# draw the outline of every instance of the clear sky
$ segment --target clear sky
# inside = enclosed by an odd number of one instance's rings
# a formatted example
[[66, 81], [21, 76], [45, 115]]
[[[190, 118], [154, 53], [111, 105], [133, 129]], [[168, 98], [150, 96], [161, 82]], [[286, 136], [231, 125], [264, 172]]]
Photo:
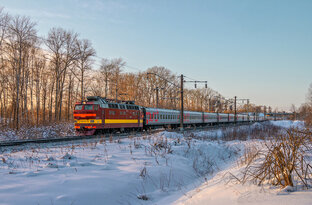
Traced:
[[98, 56], [107, 58], [122, 57], [128, 65], [144, 70], [155, 65], [166, 67], [178, 75], [182, 74], [197, 80], [207, 80], [210, 87], [218, 91], [226, 97], [250, 98], [252, 103], [288, 109], [292, 103], [298, 106], [304, 102], [309, 85], [312, 81], [312, 0], [306, 0], [162, 0], [36, 0], [0, 0], [0, 5], [9, 13], [30, 16], [38, 25], [39, 35], [46, 36], [50, 28], [58, 26], [78, 32], [82, 38], [86, 38], [92, 41]]

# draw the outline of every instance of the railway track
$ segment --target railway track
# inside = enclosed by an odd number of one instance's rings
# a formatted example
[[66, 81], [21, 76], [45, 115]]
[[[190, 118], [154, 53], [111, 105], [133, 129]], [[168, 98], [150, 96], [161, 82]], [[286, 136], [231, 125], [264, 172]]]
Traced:
[[187, 131], [195, 131], [208, 130], [221, 128], [228, 127], [233, 127], [245, 125], [250, 125], [254, 123], [254, 122], [250, 123], [230, 124], [223, 124], [211, 126], [199, 127], [194, 127], [184, 128], [183, 131], [182, 131], [178, 129], [173, 130], [171, 129], [167, 130], [163, 129], [159, 129], [146, 131], [131, 133], [125, 133], [103, 134], [99, 135], [83, 136], [67, 136], [59, 138], [46, 138], [32, 139], [16, 140], [4, 141], [0, 141], [0, 148], [3, 147], [17, 146], [29, 144], [41, 144], [46, 143], [61, 142], [72, 141], [88, 139], [93, 139], [106, 137], [108, 138], [112, 136], [116, 139], [117, 138], [125, 138], [129, 136], [136, 136], [144, 134], [155, 134], [162, 131], [176, 132], [179, 133]]

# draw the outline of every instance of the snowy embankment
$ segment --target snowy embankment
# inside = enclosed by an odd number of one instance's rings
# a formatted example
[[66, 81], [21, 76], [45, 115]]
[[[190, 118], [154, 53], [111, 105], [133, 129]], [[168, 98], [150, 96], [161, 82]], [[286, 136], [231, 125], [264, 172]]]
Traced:
[[0, 141], [8, 141], [24, 139], [28, 139], [49, 138], [58, 138], [66, 136], [70, 136], [75, 135], [74, 127], [73, 123], [64, 122], [64, 123], [45, 125], [46, 126], [30, 127], [22, 127], [17, 131], [13, 129], [7, 128], [2, 128], [0, 131]]
[[[260, 141], [251, 137], [252, 133], [257, 133], [265, 127], [258, 123], [253, 125], [236, 128], [219, 129], [208, 131], [190, 132], [182, 134], [170, 132], [163, 132], [153, 135], [138, 137], [130, 137], [126, 139], [116, 139], [110, 138], [82, 140], [69, 143], [52, 143], [44, 145], [30, 145], [13, 148], [0, 148], [0, 204], [55, 204], [168, 204], [172, 203], [183, 204], [218, 204], [241, 202], [248, 203], [258, 196], [265, 197], [259, 187], [248, 186], [235, 184], [227, 184], [228, 178], [223, 176], [228, 170], [239, 171], [238, 163], [240, 158], [244, 153], [246, 147]], [[311, 198], [311, 193], [307, 191], [307, 196]], [[211, 197], [215, 200], [210, 203]]]
[[[215, 140], [213, 141], [196, 139], [192, 133], [181, 134], [166, 132], [158, 133], [160, 134], [116, 140], [110, 139], [94, 139], [65, 144], [59, 143], [44, 145], [23, 146], [16, 148], [1, 148], [0, 161], [0, 204], [106, 204], [135, 204], [140, 203], [155, 204], [158, 200], [174, 194], [178, 197], [207, 181], [212, 174], [227, 167], [229, 163], [233, 162], [243, 149], [243, 144], [238, 141], [227, 142]], [[216, 130], [211, 132], [216, 137], [220, 131]], [[202, 132], [201, 138], [205, 137]]]
[[299, 127], [299, 128], [304, 126], [304, 122], [302, 121], [295, 121], [285, 120], [281, 120], [279, 121], [271, 121], [271, 122], [273, 125], [285, 128], [295, 127]]
[[[185, 204], [199, 205], [206, 204], [222, 205], [225, 204], [242, 204], [265, 205], [269, 204], [272, 205], [294, 205], [292, 204], [308, 205], [312, 204], [312, 193], [311, 188], [307, 189], [300, 184], [300, 180], [295, 180], [296, 184], [295, 187], [287, 187], [282, 189], [278, 187], [271, 186], [267, 184], [259, 186], [249, 180], [243, 184], [238, 181], [242, 178], [238, 178], [245, 172], [245, 165], [241, 162], [242, 158], [229, 168], [221, 171], [214, 176], [214, 177], [195, 189], [191, 191], [172, 203], [176, 205]], [[284, 128], [288, 128], [292, 127], [301, 128], [305, 125], [300, 121], [284, 121], [272, 121], [271, 124]], [[263, 142], [256, 140], [250, 140], [248, 144], [245, 144], [245, 149], [256, 147], [263, 147]], [[306, 153], [307, 159], [310, 159], [310, 165], [312, 161], [312, 153]], [[160, 204], [168, 200], [164, 199], [159, 202]]]
[[[231, 173], [237, 175], [242, 171], [237, 167], [233, 167], [220, 172], [215, 176], [215, 177], [193, 190], [187, 193], [182, 197], [171, 204], [180, 205], [180, 204], [193, 205], [202, 205], [206, 204], [221, 205], [252, 204], [253, 205], [292, 205], [296, 204], [305, 205], [311, 205], [312, 201], [312, 192], [305, 190], [293, 192], [287, 192], [287, 190], [282, 190], [278, 188], [274, 188], [266, 186], [264, 187], [258, 186], [251, 183], [245, 184], [243, 185], [234, 181], [232, 177], [228, 174]], [[159, 204], [163, 204], [161, 200]], [[163, 202], [167, 202], [164, 199]]]

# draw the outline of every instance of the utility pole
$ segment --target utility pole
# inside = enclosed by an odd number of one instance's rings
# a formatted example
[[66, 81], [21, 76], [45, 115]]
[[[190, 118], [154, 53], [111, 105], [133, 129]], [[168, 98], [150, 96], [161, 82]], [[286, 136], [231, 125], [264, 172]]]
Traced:
[[249, 111], [249, 99], [247, 99], [247, 109], [246, 107], [247, 111], [247, 116], [248, 122], [250, 120]]
[[209, 96], [208, 103], [208, 112], [211, 112], [212, 108], [211, 110], [211, 98]]
[[117, 104], [118, 96], [118, 86], [116, 81], [116, 99], [115, 100]]
[[237, 113], [236, 106], [237, 96], [235, 96], [234, 99], [234, 123], [236, 123], [237, 119]]
[[[161, 88], [157, 87], [154, 89], [156, 92], [156, 108], [159, 108], [159, 92], [160, 90], [164, 90], [166, 88]], [[163, 99], [165, 98], [160, 98]]]
[[[183, 98], [184, 90], [184, 82], [190, 82], [195, 83], [195, 88], [197, 88], [197, 83], [205, 83], [205, 87], [207, 88], [207, 81], [184, 81], [184, 77], [185, 77], [182, 73], [181, 76], [181, 82], [180, 87], [174, 83], [155, 73], [149, 73], [148, 71], [147, 75], [147, 79], [149, 75], [154, 75], [162, 79], [178, 88], [180, 88], [180, 107], [181, 105], [180, 114], [180, 130], [183, 130], [184, 126], [184, 96]], [[156, 98], [157, 108], [158, 106], [158, 93], [159, 89], [160, 88], [156, 87]], [[163, 89], [162, 87], [161, 89]]]
[[181, 89], [181, 94], [180, 98], [181, 100], [181, 104], [180, 119], [180, 130], [183, 130], [183, 126], [185, 125], [183, 125], [184, 117], [184, 113], [183, 115], [184, 110], [183, 101], [183, 89], [184, 77], [182, 73], [181, 75], [181, 86], [180, 91]]
[[159, 87], [156, 87], [156, 108], [158, 108], [159, 102]]

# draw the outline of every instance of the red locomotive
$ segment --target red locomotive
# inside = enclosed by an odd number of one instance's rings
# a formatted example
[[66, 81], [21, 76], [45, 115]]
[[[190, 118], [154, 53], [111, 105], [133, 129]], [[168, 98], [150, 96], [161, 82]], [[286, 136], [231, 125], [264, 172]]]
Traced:
[[98, 133], [120, 131], [120, 132], [132, 130], [143, 130], [143, 112], [140, 106], [135, 105], [133, 101], [119, 101], [116, 103], [115, 101], [100, 97], [96, 96], [88, 96], [86, 101], [80, 102], [75, 104], [74, 115], [76, 133], [79, 135], [92, 135]]

